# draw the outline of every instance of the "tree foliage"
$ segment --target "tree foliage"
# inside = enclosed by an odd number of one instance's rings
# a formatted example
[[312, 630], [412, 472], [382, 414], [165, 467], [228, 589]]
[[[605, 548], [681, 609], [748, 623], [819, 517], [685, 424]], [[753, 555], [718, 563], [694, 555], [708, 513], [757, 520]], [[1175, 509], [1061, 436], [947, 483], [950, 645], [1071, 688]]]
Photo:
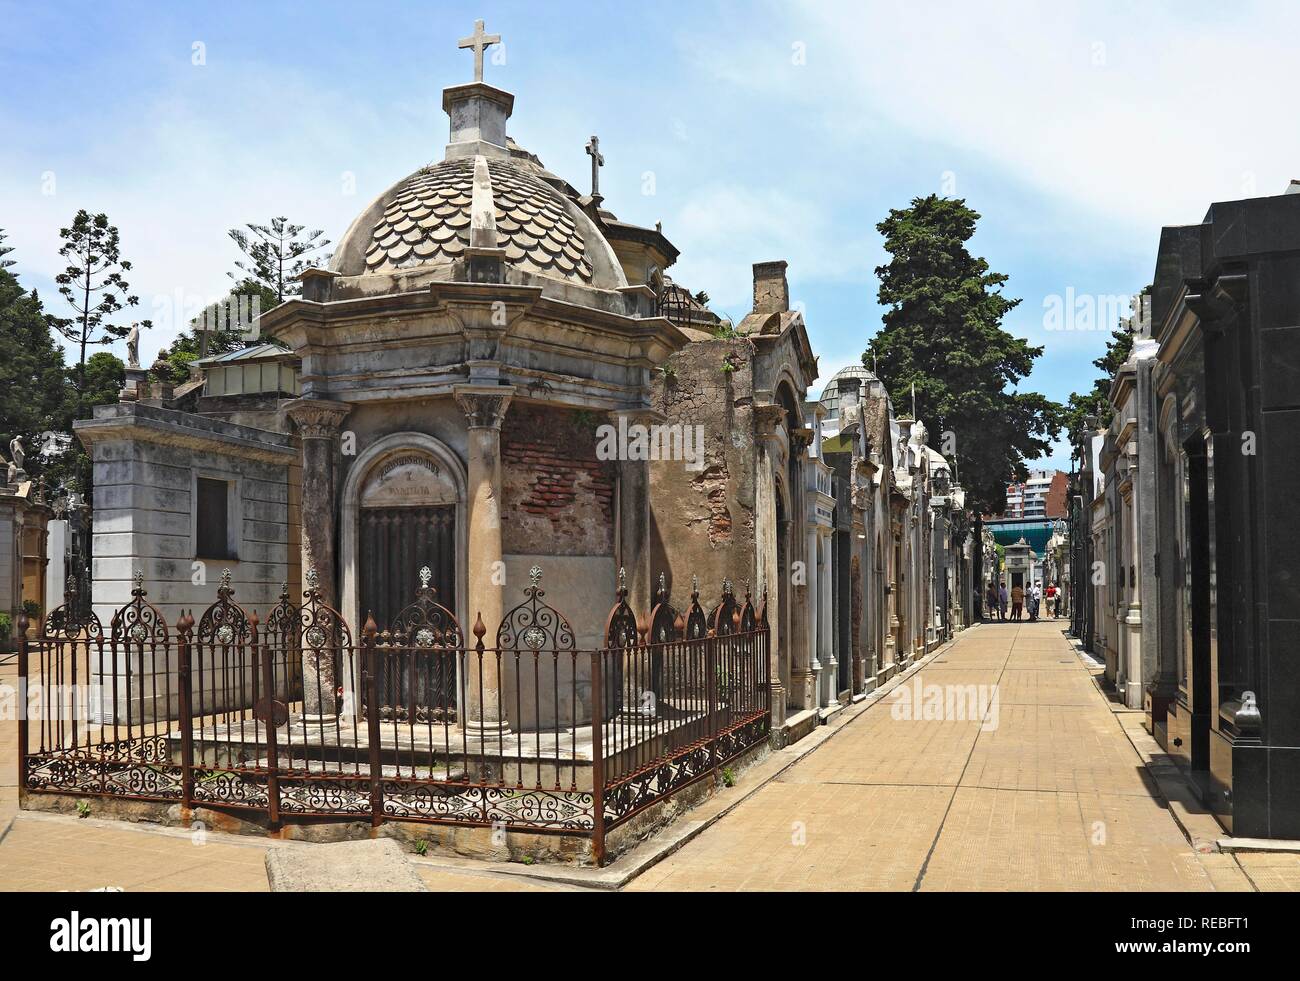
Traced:
[[[1045, 456], [1061, 426], [1062, 407], [1038, 393], [1017, 391], [1043, 350], [1002, 330], [1002, 319], [1021, 302], [1001, 294], [1008, 276], [991, 272], [985, 259], [972, 256], [965, 245], [974, 234], [980, 216], [962, 200], [931, 196], [914, 199], [906, 209], [894, 210], [878, 225], [891, 261], [877, 268], [880, 303], [887, 307], [883, 328], [871, 341], [862, 362], [875, 367], [898, 408], [910, 412], [914, 385], [916, 411], [931, 435], [931, 445], [955, 452], [960, 482], [967, 492], [967, 505], [989, 515], [1004, 511], [1006, 483], [1028, 476], [1024, 461]], [[951, 446], [945, 446], [944, 433], [952, 433]]]
[[13, 260], [4, 257], [13, 251], [12, 247], [3, 245], [7, 236], [0, 227], [0, 269], [11, 267], [15, 264]]
[[[75, 312], [75, 317], [51, 321], [56, 329], [80, 350], [75, 383], [78, 391], [84, 394], [87, 350], [90, 346], [107, 345], [127, 336], [130, 327], [112, 324], [109, 317], [125, 308], [138, 305], [138, 297], [129, 293], [130, 287], [123, 274], [131, 270], [131, 263], [121, 257], [119, 232], [103, 213], [93, 216], [81, 208], [70, 225], [59, 231], [64, 243], [59, 253], [69, 264], [55, 277], [60, 292]], [[142, 326], [149, 327], [150, 321], [142, 321]]]
[[277, 303], [301, 292], [301, 285], [295, 278], [311, 265], [327, 261], [330, 254], [318, 254], [331, 243], [322, 237], [323, 231], [318, 229], [304, 232], [306, 226], [289, 223], [286, 217], [276, 217], [267, 225], [248, 223], [244, 229], [230, 229], [229, 236], [247, 257], [247, 261], [237, 261], [236, 266], [241, 272], [228, 274], [238, 282], [254, 281], [273, 293]]
[[69, 425], [71, 404], [62, 350], [53, 340], [50, 321], [37, 294], [27, 292], [7, 269], [0, 269], [0, 443], [8, 460], [8, 446], [13, 436], [21, 436], [28, 453], [25, 469], [34, 474], [40, 472], [40, 434], [49, 430], [66, 431]]
[[246, 325], [237, 322], [238, 312], [256, 309], [261, 316], [279, 304], [278, 298], [270, 288], [249, 277], [235, 285], [227, 297], [202, 317], [197, 319], [166, 348], [159, 353], [159, 362], [167, 363], [172, 383], [181, 383], [189, 377], [189, 365], [199, 358], [238, 351], [254, 342], [246, 334]]

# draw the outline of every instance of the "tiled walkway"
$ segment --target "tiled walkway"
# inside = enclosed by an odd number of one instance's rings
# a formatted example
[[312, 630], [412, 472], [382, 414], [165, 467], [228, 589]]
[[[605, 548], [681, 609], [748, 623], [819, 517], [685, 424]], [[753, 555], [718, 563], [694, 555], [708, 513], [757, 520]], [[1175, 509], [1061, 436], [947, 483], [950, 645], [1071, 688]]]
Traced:
[[[970, 630], [904, 685], [915, 718], [902, 718], [893, 693], [860, 713], [814, 751], [755, 792], [689, 843], [627, 885], [628, 890], [836, 889], [841, 890], [1209, 890], [1300, 890], [1300, 855], [1196, 854], [1157, 795], [1121, 722], [1133, 727], [1134, 719], [1115, 715], [1055, 622], [989, 625]], [[189, 834], [36, 814], [16, 816], [16, 726], [0, 721], [0, 829], [11, 825], [0, 846], [0, 889], [265, 890], [264, 840], [217, 835], [195, 838]], [[419, 865], [429, 888], [446, 891], [544, 890], [554, 885], [488, 868], [451, 870]], [[13, 666], [0, 667], [0, 684], [13, 682]], [[751, 771], [732, 792], [743, 793]]]
[[[1141, 760], [1116, 717], [1055, 623], [987, 624], [967, 632], [905, 685], [921, 712], [903, 713], [891, 694], [675, 854], [628, 885], [633, 890], [823, 889], [964, 890], [1251, 889], [1251, 884], [1231, 855], [1197, 856], [1153, 792]], [[945, 696], [979, 694], [982, 685], [988, 710], [983, 718], [953, 718]], [[1289, 856], [1268, 874], [1300, 882], [1300, 857]], [[924, 710], [936, 693], [943, 701], [938, 712]]]

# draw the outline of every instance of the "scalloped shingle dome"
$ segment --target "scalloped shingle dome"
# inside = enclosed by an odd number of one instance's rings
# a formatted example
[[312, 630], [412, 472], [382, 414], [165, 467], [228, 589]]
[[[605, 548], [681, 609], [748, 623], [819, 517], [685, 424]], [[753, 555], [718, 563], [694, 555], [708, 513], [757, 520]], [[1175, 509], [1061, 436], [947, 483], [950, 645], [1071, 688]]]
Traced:
[[[470, 241], [471, 209], [474, 160], [465, 158], [445, 161], [420, 170], [401, 184], [371, 231], [365, 258], [366, 272], [383, 272], [427, 263], [448, 262], [461, 258]], [[559, 193], [538, 178], [503, 160], [488, 160], [487, 165], [491, 181], [497, 235], [507, 261], [540, 273], [590, 284], [594, 275], [585, 240]]]

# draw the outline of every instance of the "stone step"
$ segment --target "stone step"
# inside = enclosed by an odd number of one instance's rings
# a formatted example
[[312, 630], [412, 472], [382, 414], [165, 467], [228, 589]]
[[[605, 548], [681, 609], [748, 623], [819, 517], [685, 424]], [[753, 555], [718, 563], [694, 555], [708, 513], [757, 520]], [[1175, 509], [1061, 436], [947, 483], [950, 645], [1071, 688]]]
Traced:
[[391, 838], [272, 848], [267, 852], [265, 863], [271, 892], [428, 892], [428, 888], [399, 844]]

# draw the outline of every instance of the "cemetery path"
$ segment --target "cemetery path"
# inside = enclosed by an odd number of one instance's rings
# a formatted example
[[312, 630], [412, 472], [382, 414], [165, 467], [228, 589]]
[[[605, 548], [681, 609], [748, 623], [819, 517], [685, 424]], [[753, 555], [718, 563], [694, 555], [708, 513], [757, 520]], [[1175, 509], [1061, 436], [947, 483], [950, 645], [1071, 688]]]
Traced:
[[[1164, 805], [1124, 728], [1140, 723], [1141, 716], [1114, 711], [1061, 631], [1065, 621], [985, 624], [961, 633], [950, 647], [811, 753], [748, 798], [683, 848], [630, 883], [628, 890], [1250, 890], [1253, 884], [1232, 855], [1197, 855]], [[1290, 856], [1293, 877], [1300, 883], [1300, 856]]]
[[[848, 710], [852, 716], [817, 747], [757, 789], [746, 786], [761, 766], [704, 806], [726, 809], [726, 795], [751, 793], [682, 848], [628, 883], [625, 890], [1300, 890], [1300, 855], [1197, 854], [1153, 786], [1136, 744], [1145, 747], [1140, 714], [1112, 708], [1093, 680], [1095, 673], [1062, 636], [1063, 621], [985, 625], [961, 633], [954, 643], [902, 684], [878, 703]], [[266, 890], [265, 839], [215, 834], [197, 838], [188, 832], [16, 811], [16, 723], [0, 720], [0, 890]], [[416, 868], [428, 887], [437, 891], [535, 891], [572, 888], [482, 862], [452, 868], [419, 861]], [[0, 667], [0, 685], [15, 682], [13, 662]]]

